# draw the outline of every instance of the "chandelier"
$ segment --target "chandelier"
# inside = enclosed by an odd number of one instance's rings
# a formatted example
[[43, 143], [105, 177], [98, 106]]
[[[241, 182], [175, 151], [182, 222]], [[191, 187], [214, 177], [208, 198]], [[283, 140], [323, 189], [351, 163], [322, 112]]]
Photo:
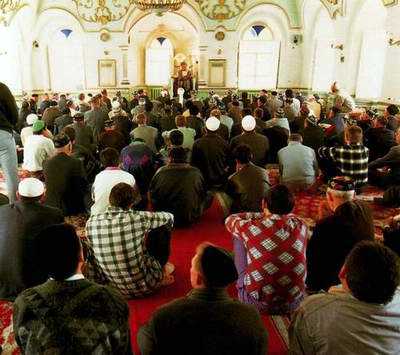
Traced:
[[22, 1], [20, 0], [0, 0], [0, 23], [2, 22], [6, 22], [6, 16], [7, 16], [19, 10], [22, 6]]
[[170, 11], [177, 11], [182, 8], [183, 4], [184, 4], [185, 0], [133, 0], [133, 2], [136, 6], [139, 9], [143, 11], [150, 11], [154, 12], [158, 15], [160, 16], [164, 13]]
[[105, 25], [111, 22], [118, 21], [122, 19], [127, 13], [130, 7], [133, 2], [132, 0], [72, 0], [75, 2], [79, 16], [84, 20], [88, 22], [99, 23]]

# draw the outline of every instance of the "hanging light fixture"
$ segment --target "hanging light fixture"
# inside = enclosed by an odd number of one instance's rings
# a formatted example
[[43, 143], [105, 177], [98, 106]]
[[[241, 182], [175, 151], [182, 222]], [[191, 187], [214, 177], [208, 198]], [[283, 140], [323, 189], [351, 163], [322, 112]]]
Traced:
[[0, 0], [0, 23], [5, 22], [8, 16], [17, 11], [22, 7], [22, 1], [20, 0]]
[[162, 16], [165, 12], [169, 12], [177, 11], [182, 8], [182, 7], [186, 0], [132, 0], [135, 5], [139, 9], [143, 11], [148, 11], [155, 12], [158, 16]]

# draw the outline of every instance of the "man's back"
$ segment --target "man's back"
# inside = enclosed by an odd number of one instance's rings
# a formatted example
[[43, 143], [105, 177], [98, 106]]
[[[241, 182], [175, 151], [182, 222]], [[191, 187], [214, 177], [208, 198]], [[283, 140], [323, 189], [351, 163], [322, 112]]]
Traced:
[[62, 209], [65, 215], [71, 215], [81, 213], [85, 211], [84, 200], [84, 196], [87, 191], [87, 183], [82, 162], [63, 153], [61, 153], [47, 160], [43, 165], [46, 184], [46, 204]]
[[201, 216], [203, 210], [202, 205], [205, 199], [206, 191], [203, 177], [198, 169], [187, 164], [170, 164], [159, 169], [153, 178], [150, 187], [151, 200], [156, 211], [166, 211], [174, 214], [176, 224], [183, 224], [192, 223]]
[[54, 132], [55, 134], [60, 133], [63, 129], [65, 127], [73, 123], [73, 120], [70, 114], [64, 114], [61, 116], [56, 118], [54, 122]]
[[241, 144], [246, 144], [250, 146], [252, 150], [253, 156], [253, 161], [256, 165], [264, 167], [266, 165], [269, 148], [269, 142], [268, 138], [261, 134], [254, 132], [247, 133], [243, 133], [240, 135], [233, 138], [231, 142], [231, 150], [234, 150], [234, 148]]
[[89, 111], [85, 112], [84, 116], [85, 122], [92, 130], [93, 132], [94, 141], [97, 143], [98, 140], [100, 135], [104, 130], [105, 124], [108, 118], [108, 114], [103, 111], [102, 109], [98, 108], [97, 109], [93, 109]]
[[311, 126], [311, 125], [301, 130], [300, 134], [302, 135], [303, 139], [303, 145], [307, 146], [313, 149], [317, 153], [318, 149], [323, 146], [325, 137], [324, 132], [322, 128], [318, 126]]
[[12, 205], [7, 205], [0, 207], [0, 298], [14, 298], [22, 291], [27, 288], [40, 284], [46, 280], [47, 276], [39, 264], [40, 259], [37, 248], [36, 237], [42, 229], [50, 225], [64, 222], [62, 211], [54, 208], [42, 205], [37, 202], [18, 202]]
[[[191, 292], [187, 297], [176, 300], [162, 307], [157, 311], [149, 325], [140, 331], [138, 341], [143, 355], [172, 353], [178, 355], [188, 354], [197, 355], [237, 355], [265, 355], [267, 346], [267, 334], [257, 311], [253, 307], [242, 304], [229, 298], [225, 291], [218, 289], [214, 291], [199, 289]], [[155, 343], [148, 342], [149, 338], [157, 339]]]
[[89, 353], [102, 354], [131, 354], [129, 324], [128, 325], [129, 311], [126, 303], [117, 292], [109, 288], [95, 284], [83, 279], [72, 281], [58, 281], [50, 280], [41, 285], [23, 292], [14, 303], [14, 317], [13, 321], [16, 340], [25, 353], [30, 354], [58, 353], [81, 354]]
[[43, 114], [42, 119], [45, 123], [48, 128], [51, 129], [52, 129], [53, 126], [56, 118], [61, 116], [62, 114], [57, 106], [53, 106], [46, 109]]
[[324, 294], [311, 296], [305, 300], [296, 314], [292, 323], [290, 331], [290, 349], [289, 354], [296, 355], [302, 354], [312, 355], [339, 354], [344, 355], [361, 354], [365, 355], [386, 354], [398, 354], [400, 341], [400, 291], [398, 290], [392, 301], [386, 305], [364, 303], [348, 294]]
[[381, 127], [377, 127], [368, 129], [365, 133], [365, 144], [369, 149], [369, 160], [372, 161], [383, 156], [388, 153], [391, 147], [397, 145], [394, 136], [394, 132], [386, 128]]
[[158, 130], [155, 128], [151, 126], [139, 126], [133, 130], [131, 134], [134, 139], [143, 139], [147, 145], [151, 148], [153, 152], [157, 152], [156, 141], [158, 134]]
[[77, 144], [85, 147], [92, 152], [95, 150], [94, 140], [93, 136], [93, 132], [91, 128], [83, 123], [74, 123], [72, 126], [75, 132], [75, 143]]

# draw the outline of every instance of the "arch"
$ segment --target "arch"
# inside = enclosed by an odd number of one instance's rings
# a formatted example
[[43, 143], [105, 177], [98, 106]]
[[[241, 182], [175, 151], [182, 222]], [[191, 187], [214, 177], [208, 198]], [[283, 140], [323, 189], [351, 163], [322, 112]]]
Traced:
[[172, 62], [174, 54], [174, 48], [169, 38], [165, 36], [158, 36], [151, 41], [146, 48], [146, 61], [145, 65], [146, 71], [145, 79], [146, 81], [146, 85], [168, 85], [170, 81], [171, 71]]

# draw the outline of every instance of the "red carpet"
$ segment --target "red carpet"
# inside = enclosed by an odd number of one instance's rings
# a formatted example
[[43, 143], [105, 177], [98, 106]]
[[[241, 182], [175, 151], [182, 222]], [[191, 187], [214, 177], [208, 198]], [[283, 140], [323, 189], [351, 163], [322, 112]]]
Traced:
[[[148, 320], [151, 315], [159, 306], [168, 302], [176, 298], [184, 296], [191, 288], [190, 283], [190, 262], [195, 250], [196, 246], [203, 241], [208, 241], [231, 250], [232, 248], [231, 237], [225, 230], [223, 223], [223, 212], [221, 207], [216, 198], [214, 203], [199, 223], [189, 228], [181, 229], [174, 231], [172, 239], [171, 257], [171, 261], [176, 267], [175, 274], [175, 283], [162, 289], [156, 294], [148, 298], [129, 301], [130, 310], [132, 343], [134, 348], [135, 354], [139, 354], [136, 342], [136, 336], [138, 328]], [[269, 339], [268, 354], [282, 355], [287, 353], [287, 330], [288, 323], [287, 319], [280, 317], [268, 317], [264, 316], [263, 319], [269, 335]], [[12, 329], [10, 325], [12, 314], [10, 304], [6, 302], [0, 303], [0, 345], [9, 350], [8, 354], [19, 354], [19, 350], [15, 350], [16, 345], [14, 341], [13, 334], [9, 334]], [[236, 294], [233, 286], [230, 290], [233, 297]], [[82, 220], [78, 219], [75, 224], [82, 225]]]

